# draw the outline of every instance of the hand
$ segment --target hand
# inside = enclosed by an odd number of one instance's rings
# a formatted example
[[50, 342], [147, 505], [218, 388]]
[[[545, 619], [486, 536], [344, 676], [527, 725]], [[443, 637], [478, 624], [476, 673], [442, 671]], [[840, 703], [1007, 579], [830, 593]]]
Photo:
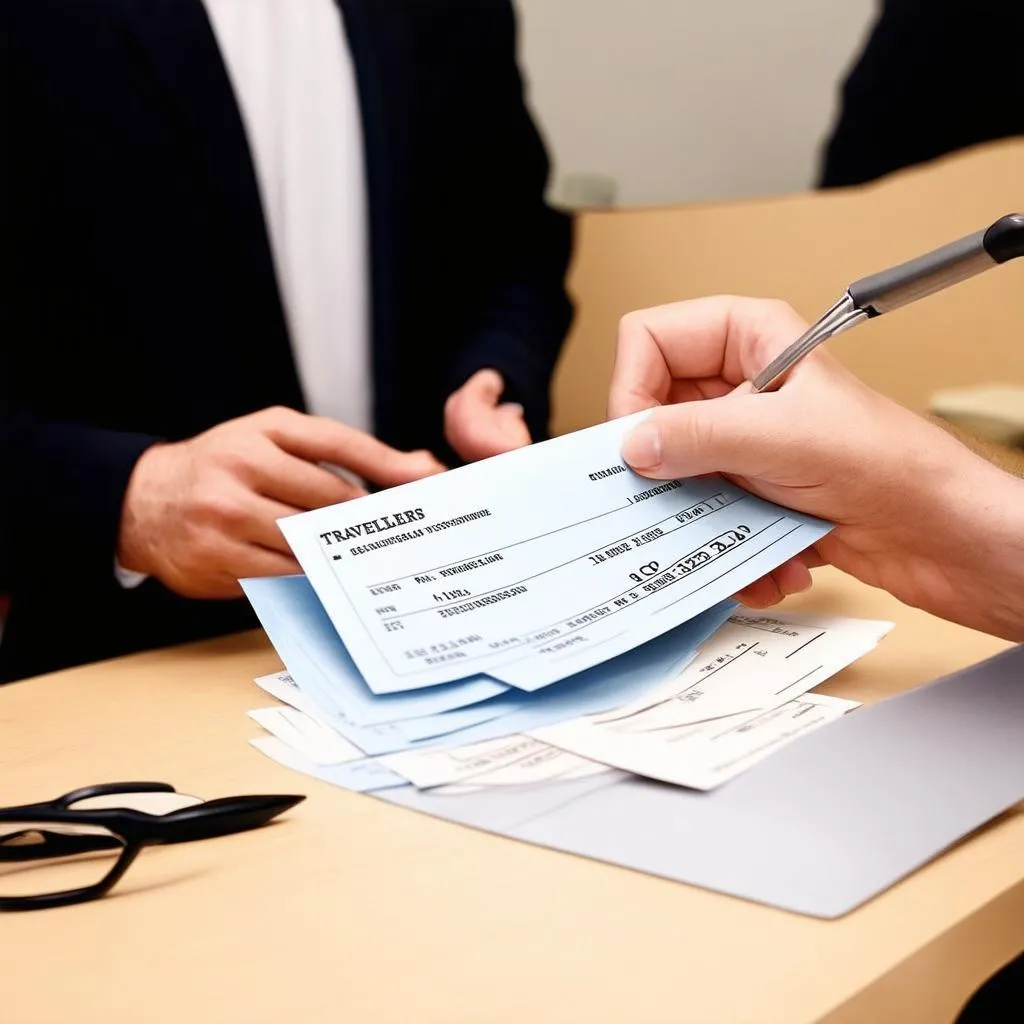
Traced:
[[363, 496], [366, 490], [317, 464], [327, 462], [380, 485], [396, 485], [439, 472], [444, 469], [428, 452], [399, 453], [371, 436], [337, 422], [276, 407], [225, 423], [187, 441], [153, 446], [141, 456], [130, 479], [123, 505], [117, 557], [122, 568], [159, 578], [170, 589], [189, 598], [221, 598], [239, 595], [238, 578], [292, 574], [301, 571], [276, 523], [277, 518]]
[[821, 348], [803, 360], [776, 393], [753, 394], [747, 382], [807, 327], [788, 306], [776, 302], [720, 297], [681, 303], [631, 314], [622, 321], [609, 404], [610, 417], [656, 409], [624, 442], [624, 460], [640, 474], [661, 480], [719, 472], [767, 500], [835, 522], [837, 528], [801, 559], [789, 563], [739, 596], [748, 603], [763, 607], [810, 585], [809, 567], [828, 562], [871, 585], [884, 588], [903, 601], [953, 620], [1010, 638], [1024, 639], [1024, 483], [975, 455], [947, 433], [869, 389]]
[[457, 391], [450, 396], [445, 407], [445, 436], [454, 451], [467, 462], [476, 461], [531, 444], [531, 437], [525, 421], [522, 406], [512, 403], [498, 403], [505, 385], [501, 375], [491, 368], [476, 373]]

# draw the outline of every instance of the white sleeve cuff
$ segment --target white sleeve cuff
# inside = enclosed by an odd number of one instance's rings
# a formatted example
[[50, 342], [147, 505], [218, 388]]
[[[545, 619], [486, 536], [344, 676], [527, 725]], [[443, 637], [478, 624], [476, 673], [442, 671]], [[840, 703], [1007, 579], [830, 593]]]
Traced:
[[125, 569], [120, 566], [115, 557], [114, 570], [115, 576], [119, 584], [125, 589], [135, 589], [148, 579], [148, 575]]

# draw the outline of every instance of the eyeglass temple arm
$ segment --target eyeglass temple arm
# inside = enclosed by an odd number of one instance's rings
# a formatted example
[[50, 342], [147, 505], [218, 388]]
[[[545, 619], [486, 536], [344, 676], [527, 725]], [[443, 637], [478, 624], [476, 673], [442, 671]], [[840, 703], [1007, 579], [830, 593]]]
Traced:
[[[214, 838], [260, 827], [305, 799], [302, 795], [264, 795], [219, 798], [163, 815], [156, 815], [113, 809], [86, 812], [89, 821], [111, 830], [115, 836], [32, 829], [30, 833], [45, 836], [46, 843], [10, 845], [13, 840], [31, 834], [25, 829], [4, 835], [4, 822], [0, 820], [0, 861], [43, 859], [115, 848], [123, 844], [123, 838], [133, 842], [171, 844]], [[149, 784], [149, 791], [175, 791], [164, 784]], [[94, 795], [97, 786], [77, 791]], [[36, 809], [49, 809], [53, 805], [37, 805]], [[124, 791], [139, 792], [139, 788], [134, 786]], [[27, 806], [17, 811], [32, 811], [32, 806]], [[68, 822], [72, 829], [77, 818]]]
[[169, 844], [213, 838], [260, 827], [306, 798], [298, 795], [268, 795], [218, 798], [155, 818], [153, 824], [161, 842]]
[[169, 784], [158, 782], [124, 782], [122, 783], [98, 784], [80, 788], [66, 794], [56, 802], [61, 806], [67, 807], [75, 803], [100, 796], [115, 795], [129, 793], [175, 792], [175, 788]]

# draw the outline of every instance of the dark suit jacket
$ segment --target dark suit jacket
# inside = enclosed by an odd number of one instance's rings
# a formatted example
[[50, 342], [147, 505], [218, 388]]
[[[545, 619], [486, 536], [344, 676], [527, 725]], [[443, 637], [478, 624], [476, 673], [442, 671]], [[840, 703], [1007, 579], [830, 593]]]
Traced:
[[[128, 593], [115, 584], [113, 565], [122, 498], [136, 459], [156, 439], [181, 440], [224, 420], [276, 404], [303, 407], [247, 141], [224, 64], [200, 0], [0, 0], [0, 588], [14, 599], [0, 654], [0, 680], [254, 625], [245, 602], [190, 602], [174, 596], [153, 580]], [[570, 223], [543, 204], [548, 158], [526, 108], [515, 58], [515, 28], [509, 0], [339, 0], [353, 56], [363, 116], [368, 185], [376, 433], [398, 448], [428, 447], [451, 462], [442, 437], [443, 400], [477, 370], [494, 366], [507, 380], [508, 398], [523, 402], [535, 437], [547, 428], [549, 379], [572, 314], [563, 284], [570, 251]]]
[[880, 14], [843, 85], [839, 118], [824, 149], [819, 181], [823, 187], [854, 185], [978, 144], [1024, 133], [1024, 79], [1016, 59], [1007, 46], [1024, 34], [1024, 5], [1014, 0], [883, 0]]

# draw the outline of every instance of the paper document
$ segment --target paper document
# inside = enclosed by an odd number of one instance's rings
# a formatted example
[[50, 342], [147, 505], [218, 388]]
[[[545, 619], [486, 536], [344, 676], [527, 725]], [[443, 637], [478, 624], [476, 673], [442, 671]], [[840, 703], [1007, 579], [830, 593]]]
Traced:
[[738, 611], [709, 639], [693, 662], [681, 669], [677, 676], [650, 690], [642, 699], [587, 720], [592, 724], [612, 726], [618, 732], [645, 733], [758, 709], [769, 709], [804, 694], [872, 650], [893, 627], [892, 622], [792, 613], [758, 614]]
[[377, 725], [358, 725], [350, 720], [333, 706], [330, 692], [308, 686], [304, 690], [296, 685], [288, 673], [278, 673], [255, 679], [256, 684], [267, 693], [336, 732], [365, 755], [375, 755], [388, 753], [431, 741], [440, 741], [443, 737], [472, 727], [483, 726], [507, 713], [503, 707], [497, 707], [487, 713], [482, 713], [478, 705], [441, 714]]
[[488, 701], [496, 709], [492, 720], [460, 726], [462, 711], [370, 727], [355, 726], [336, 713], [326, 715], [317, 703], [324, 695], [303, 691], [285, 672], [257, 679], [256, 684], [291, 707], [249, 713], [270, 733], [314, 766], [346, 766], [331, 780], [365, 792], [396, 785], [396, 778], [423, 789], [523, 785], [584, 776], [604, 766], [694, 788], [707, 788], [727, 780], [775, 748], [857, 706], [853, 703], [805, 693], [871, 650], [893, 626], [888, 622], [794, 613], [752, 614], [727, 603], [628, 653], [533, 695], [513, 690]]
[[566, 751], [632, 773], [693, 788], [706, 789], [726, 781], [784, 743], [856, 707], [856, 703], [815, 694], [803, 698], [808, 691], [873, 649], [892, 627], [890, 622], [793, 613], [760, 614], [738, 612], [704, 644], [696, 659], [672, 678], [635, 701], [613, 710], [530, 731], [530, 735]]
[[366, 683], [376, 695], [408, 691], [484, 674], [528, 692], [553, 683], [654, 638], [727, 598], [828, 533], [828, 524], [779, 508], [714, 477], [656, 483], [630, 472], [619, 457], [623, 438], [645, 414], [640, 413], [353, 501], [280, 520], [280, 527]]
[[607, 767], [550, 746], [524, 734], [457, 748], [411, 751], [379, 758], [379, 762], [421, 789], [453, 785], [470, 781], [477, 786], [534, 784], [569, 777], [582, 777], [609, 770]]
[[[621, 669], [613, 673], [623, 698], [647, 676], [643, 697], [605, 711], [530, 729], [530, 719], [549, 697], [555, 697], [570, 681], [523, 700], [540, 701], [539, 707], [514, 713], [488, 727], [465, 729], [438, 740], [374, 758], [365, 756], [339, 736], [334, 743], [329, 726], [289, 708], [276, 715], [273, 708], [250, 715], [312, 766], [341, 766], [332, 781], [367, 793], [404, 783], [453, 795], [500, 787], [543, 784], [617, 770], [701, 790], [722, 784], [782, 746], [859, 706], [855, 702], [806, 692], [873, 648], [891, 627], [892, 623], [803, 614], [734, 614], [702, 646], [696, 659], [686, 653], [672, 672], [657, 648], [673, 646], [671, 633], [615, 661], [635, 664], [632, 674]], [[288, 700], [284, 674], [257, 682]], [[665, 682], [651, 687], [650, 678], [667, 677]], [[589, 671], [604, 674], [610, 665]]]
[[857, 702], [819, 694], [806, 695], [766, 711], [754, 711], [701, 723], [656, 729], [646, 733], [621, 732], [579, 720], [539, 731], [535, 735], [562, 749], [633, 774], [693, 789], [710, 790], [733, 778], [786, 744], [838, 718], [860, 706]]
[[374, 725], [440, 714], [474, 705], [507, 691], [508, 687], [490, 678], [479, 676], [444, 686], [379, 696], [369, 690], [306, 576], [285, 576], [243, 580], [242, 586], [262, 625], [297, 686], [330, 693], [330, 704], [355, 725]]
[[627, 777], [626, 774], [543, 744], [542, 749], [534, 756], [512, 764], [495, 768], [474, 777], [469, 781], [441, 786], [430, 790], [432, 795], [454, 796], [478, 793], [494, 792], [527, 786], [537, 788], [552, 782], [565, 782], [598, 777]]
[[354, 791], [372, 793], [413, 783], [436, 794], [456, 796], [496, 789], [582, 779], [615, 771], [611, 769], [522, 735], [450, 750], [430, 749], [414, 753], [371, 759], [350, 747], [347, 751], [320, 737], [318, 722], [291, 709], [268, 708], [252, 711], [249, 716], [271, 734], [249, 741], [256, 749], [282, 765]]
[[269, 733], [318, 764], [328, 765], [345, 763], [362, 759], [365, 754], [332, 729], [306, 714], [293, 708], [276, 706], [249, 711], [249, 716]]
[[308, 696], [297, 685], [288, 672], [279, 672], [263, 676], [257, 677], [254, 681], [264, 692], [292, 708], [300, 711], [312, 718], [319, 720], [323, 718], [323, 713]]
[[409, 787], [409, 782], [373, 759], [365, 759], [334, 765], [321, 765], [312, 760], [305, 754], [273, 735], [266, 735], [249, 740], [253, 747], [282, 766], [354, 792], [365, 793], [379, 792], [391, 788]]
[[736, 608], [733, 602], [725, 602], [647, 643], [534, 694], [511, 690], [484, 702], [440, 714], [369, 726], [353, 724], [339, 709], [335, 700], [339, 692], [327, 679], [311, 672], [303, 688], [285, 672], [259, 678], [255, 682], [266, 692], [332, 728], [368, 755], [383, 755], [411, 748], [437, 745], [456, 746], [504, 737], [580, 716], [610, 709], [642, 697], [663, 680], [676, 677], [693, 658], [697, 650]]

